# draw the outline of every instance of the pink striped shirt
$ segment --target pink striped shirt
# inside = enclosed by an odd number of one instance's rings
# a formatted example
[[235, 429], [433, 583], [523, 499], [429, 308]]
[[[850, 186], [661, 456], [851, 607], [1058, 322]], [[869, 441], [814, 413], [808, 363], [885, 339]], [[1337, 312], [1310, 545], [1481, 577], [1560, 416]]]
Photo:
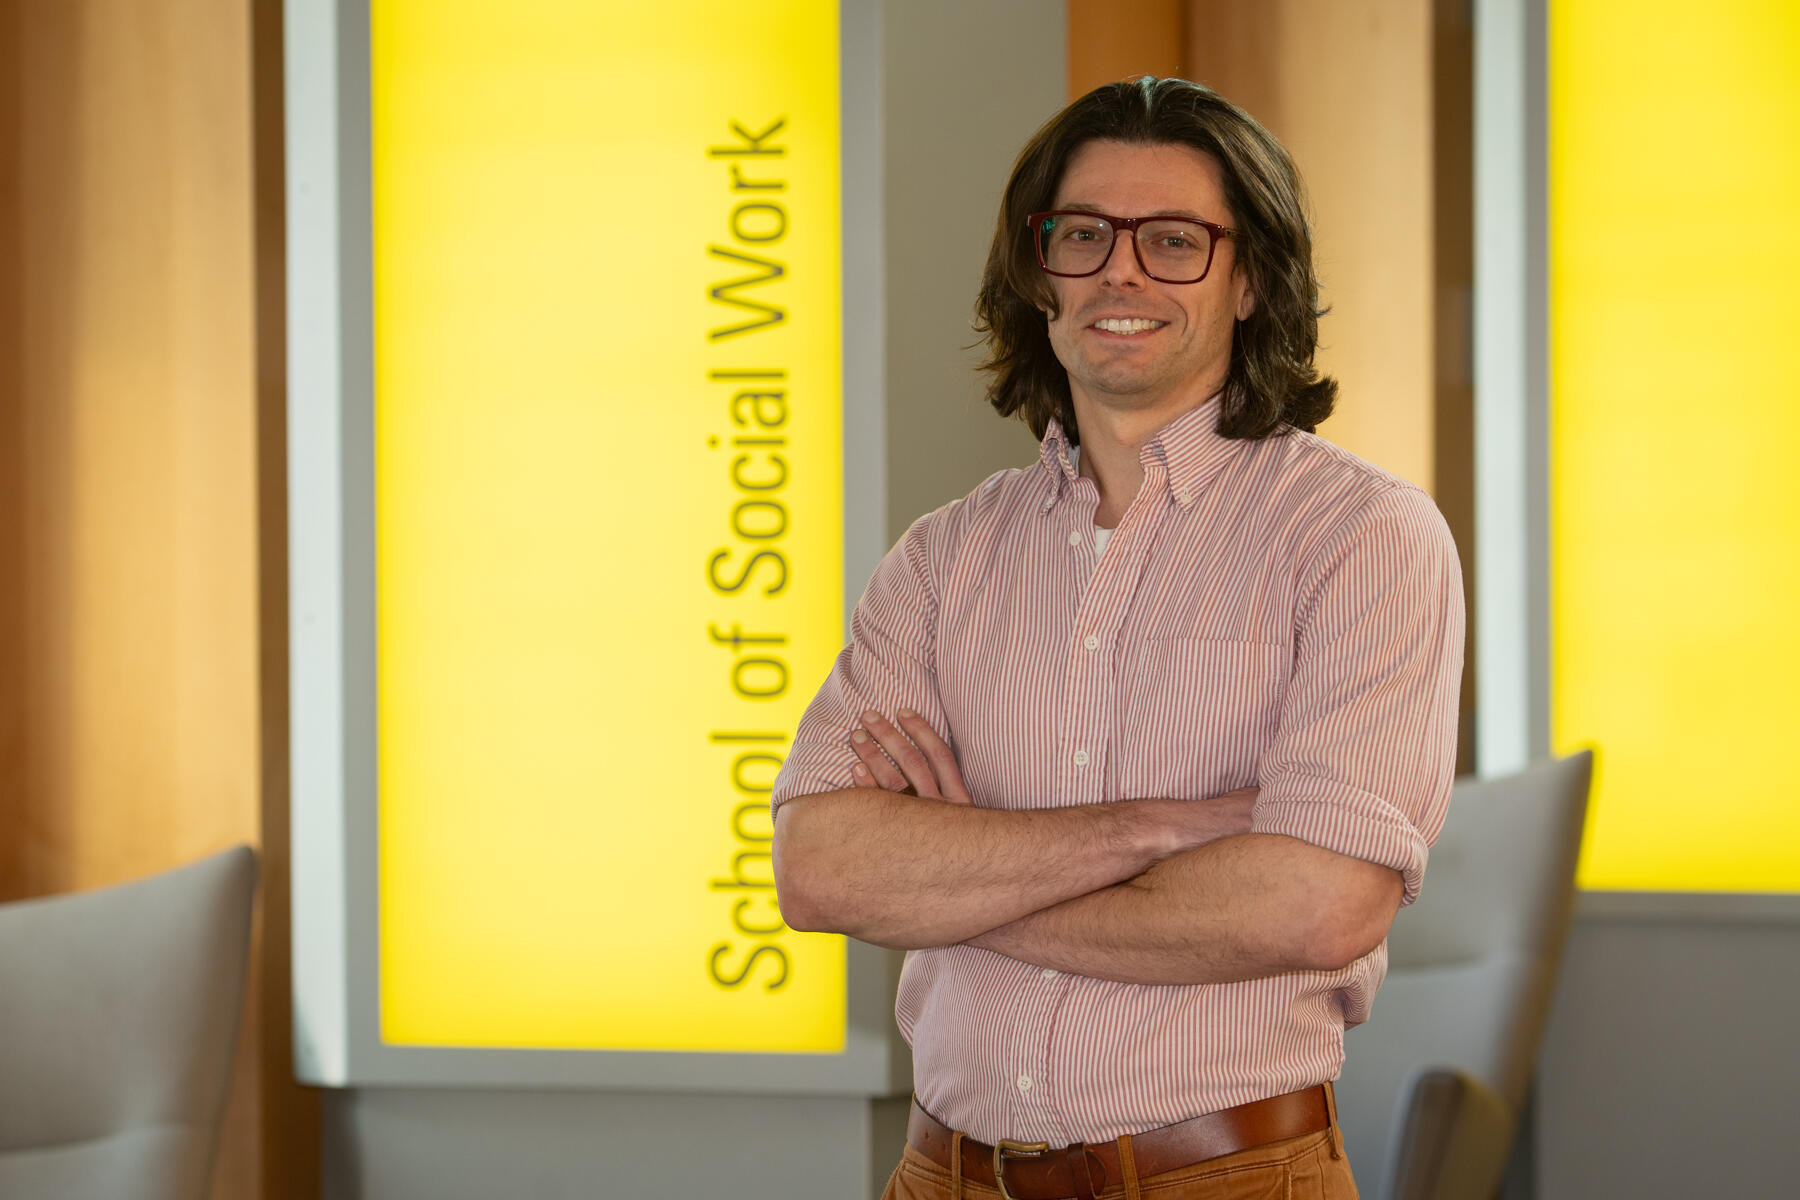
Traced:
[[[1062, 432], [1052, 425], [1034, 467], [1004, 471], [913, 525], [875, 572], [852, 620], [852, 640], [804, 716], [773, 800], [852, 786], [849, 734], [862, 710], [914, 707], [948, 737], [977, 804], [1018, 810], [1150, 797], [1208, 798], [1248, 784], [1261, 788], [1252, 826], [1398, 869], [1411, 902], [1449, 801], [1463, 642], [1462, 592], [1455, 548], [1440, 515], [1424, 492], [1305, 432], [1246, 442], [1217, 435], [1217, 399], [1171, 423], [1140, 452], [1146, 481], [1101, 554], [1094, 552], [1095, 485], [1073, 471]], [[1337, 1077], [1345, 1027], [1365, 1020], [1386, 968], [1386, 945], [1338, 972], [1296, 972], [1232, 985], [1144, 986], [1057, 973], [964, 944], [909, 953], [898, 989], [896, 1020], [913, 1048], [919, 1102], [943, 1122], [990, 1143], [1002, 1137], [1062, 1144], [1110, 1139]]]

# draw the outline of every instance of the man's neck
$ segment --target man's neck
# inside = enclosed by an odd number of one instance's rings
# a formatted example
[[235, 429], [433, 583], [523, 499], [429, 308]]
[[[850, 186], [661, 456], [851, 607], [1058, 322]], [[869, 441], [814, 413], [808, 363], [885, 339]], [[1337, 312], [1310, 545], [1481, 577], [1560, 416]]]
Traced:
[[1140, 457], [1141, 449], [1162, 429], [1198, 404], [1173, 412], [1162, 408], [1117, 410], [1075, 401], [1081, 440], [1078, 474], [1094, 481], [1101, 499], [1094, 518], [1096, 526], [1115, 529], [1141, 488], [1145, 473]]

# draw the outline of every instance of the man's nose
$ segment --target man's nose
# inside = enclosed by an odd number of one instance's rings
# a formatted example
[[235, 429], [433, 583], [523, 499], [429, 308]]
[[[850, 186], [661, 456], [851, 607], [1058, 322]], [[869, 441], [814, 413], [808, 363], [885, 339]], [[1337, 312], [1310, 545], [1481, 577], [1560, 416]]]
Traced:
[[1108, 257], [1100, 273], [1102, 282], [1123, 286], [1129, 284], [1142, 286], [1146, 279], [1136, 253], [1134, 231], [1117, 230]]

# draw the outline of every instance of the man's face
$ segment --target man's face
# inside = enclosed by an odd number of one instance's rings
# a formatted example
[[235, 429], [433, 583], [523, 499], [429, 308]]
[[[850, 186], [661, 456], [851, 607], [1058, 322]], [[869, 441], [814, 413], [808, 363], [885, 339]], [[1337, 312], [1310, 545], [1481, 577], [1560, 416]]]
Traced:
[[[1233, 239], [1219, 238], [1207, 277], [1196, 284], [1167, 284], [1148, 278], [1140, 267], [1128, 233], [1119, 232], [1106, 265], [1095, 275], [1079, 278], [1050, 277], [1060, 308], [1047, 327], [1054, 351], [1069, 375], [1078, 422], [1099, 411], [1149, 413], [1165, 421], [1198, 406], [1223, 386], [1228, 370], [1235, 321], [1248, 317], [1255, 304], [1245, 272], [1239, 272]], [[1234, 215], [1225, 208], [1221, 170], [1212, 156], [1180, 144], [1141, 144], [1099, 140], [1086, 143], [1070, 158], [1052, 207], [1127, 217], [1162, 215], [1198, 218], [1232, 228]]]

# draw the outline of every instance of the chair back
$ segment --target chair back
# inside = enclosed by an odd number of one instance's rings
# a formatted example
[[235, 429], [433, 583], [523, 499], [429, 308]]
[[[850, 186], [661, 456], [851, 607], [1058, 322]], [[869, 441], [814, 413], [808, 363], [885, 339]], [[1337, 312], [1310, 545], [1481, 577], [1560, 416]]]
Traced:
[[184, 867], [136, 882], [84, 893], [0, 905], [0, 1197], [202, 1200], [207, 1191], [243, 1001], [256, 863], [253, 851], [241, 846]]
[[[1485, 1120], [1490, 1148], [1472, 1174], [1493, 1179], [1473, 1194], [1491, 1194], [1530, 1082], [1573, 910], [1575, 869], [1586, 812], [1592, 753], [1585, 751], [1510, 776], [1457, 782], [1444, 828], [1430, 853], [1425, 887], [1418, 901], [1398, 914], [1388, 938], [1389, 969], [1369, 1021], [1346, 1035], [1346, 1060], [1337, 1089], [1346, 1145], [1362, 1193], [1373, 1200], [1442, 1193], [1420, 1183], [1418, 1163], [1439, 1161], [1450, 1143], [1472, 1144], [1467, 1130], [1419, 1108], [1454, 1103], [1467, 1117]], [[1421, 1130], [1445, 1140], [1437, 1147], [1420, 1143]], [[1445, 1072], [1464, 1081], [1461, 1090], [1445, 1087]]]

